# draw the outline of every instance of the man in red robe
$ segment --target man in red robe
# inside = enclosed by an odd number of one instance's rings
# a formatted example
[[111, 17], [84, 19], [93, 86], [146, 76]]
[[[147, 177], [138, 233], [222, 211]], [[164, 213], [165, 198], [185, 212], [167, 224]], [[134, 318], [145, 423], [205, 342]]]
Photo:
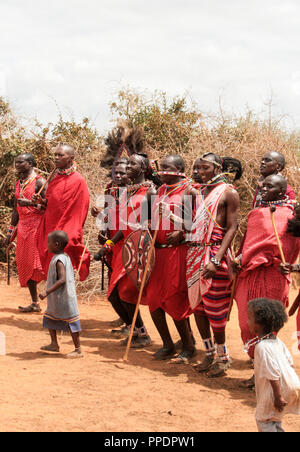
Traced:
[[[273, 227], [270, 211], [271, 205], [276, 207], [274, 218], [279, 237], [286, 262], [294, 264], [299, 254], [300, 246], [300, 239], [286, 233], [289, 219], [293, 219], [293, 203], [287, 200], [285, 196], [287, 185], [286, 179], [280, 175], [271, 175], [264, 180], [262, 190], [262, 200], [259, 208], [254, 209], [249, 213], [247, 228], [241, 251], [240, 261], [241, 269], [238, 275], [235, 297], [237, 303], [242, 340], [245, 344], [253, 338], [248, 327], [248, 301], [257, 298], [266, 298], [279, 300], [288, 307], [288, 297], [291, 280], [290, 275], [283, 275], [280, 270], [281, 257]], [[248, 352], [250, 358], [254, 358], [254, 347], [251, 347]]]
[[40, 312], [41, 310], [38, 300], [37, 288], [37, 284], [45, 278], [38, 251], [35, 241], [36, 234], [42, 220], [43, 212], [32, 200], [34, 194], [40, 190], [45, 182], [43, 178], [36, 174], [34, 168], [36, 164], [34, 157], [29, 152], [18, 156], [15, 160], [15, 167], [19, 177], [15, 187], [15, 199], [11, 225], [5, 243], [6, 247], [10, 244], [15, 228], [17, 228], [17, 237], [16, 260], [19, 280], [21, 287], [28, 287], [31, 296], [32, 302], [28, 307], [18, 307], [23, 312]]
[[[180, 155], [171, 155], [166, 157], [161, 161], [159, 174], [164, 183], [159, 189], [152, 210], [152, 223], [154, 227], [158, 227], [156, 246], [155, 266], [145, 290], [145, 295], [153, 321], [163, 342], [163, 346], [152, 356], [156, 359], [164, 360], [172, 357], [175, 353], [176, 348], [169, 331], [166, 319], [166, 313], [172, 318], [181, 338], [182, 351], [171, 361], [177, 363], [185, 363], [196, 354], [195, 348], [188, 320], [190, 310], [186, 277], [186, 263], [187, 247], [185, 243], [183, 222], [184, 210], [184, 202], [193, 190], [188, 179], [184, 175], [185, 163]], [[162, 218], [159, 218], [159, 211], [161, 205], [163, 207]]]
[[[120, 203], [119, 230], [98, 252], [98, 258], [102, 258], [117, 245], [119, 241], [127, 238], [132, 232], [141, 228], [141, 224], [150, 217], [148, 211], [151, 204], [151, 198], [156, 192], [153, 184], [146, 180], [146, 176], [149, 166], [148, 158], [143, 154], [134, 154], [129, 157], [127, 168], [127, 175], [131, 183], [123, 194]], [[124, 318], [128, 328], [132, 324], [138, 298], [139, 292], [137, 288], [130, 279], [123, 264], [122, 257], [122, 247], [114, 254], [113, 270], [109, 282], [107, 298], [113, 303], [121, 304], [127, 312], [127, 319]], [[141, 348], [150, 345], [151, 341], [139, 310], [138, 310], [133, 338], [131, 345], [134, 348]], [[121, 343], [127, 345], [128, 338]], [[146, 304], [145, 299], [142, 299], [141, 304]]]
[[48, 250], [47, 241], [47, 237], [49, 233], [55, 230], [61, 230], [67, 233], [70, 241], [64, 251], [70, 256], [74, 269], [79, 270], [79, 277], [82, 282], [89, 276], [90, 253], [84, 250], [83, 239], [83, 228], [89, 209], [89, 193], [87, 185], [84, 179], [77, 170], [74, 161], [74, 148], [69, 145], [60, 145], [54, 149], [54, 158], [56, 169], [54, 176], [49, 182], [46, 193], [45, 198], [38, 198], [38, 201], [43, 203], [46, 209], [45, 213], [37, 234], [37, 245], [40, 255], [41, 262], [46, 275], [52, 256]]

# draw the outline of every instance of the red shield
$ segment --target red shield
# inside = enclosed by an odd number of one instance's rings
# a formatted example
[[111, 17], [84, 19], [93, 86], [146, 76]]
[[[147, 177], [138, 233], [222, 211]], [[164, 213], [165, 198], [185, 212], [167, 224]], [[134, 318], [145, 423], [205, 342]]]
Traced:
[[[126, 239], [123, 246], [122, 251], [122, 259], [124, 267], [128, 276], [135, 286], [139, 289], [141, 285], [148, 256], [151, 245], [152, 237], [149, 230], [138, 230], [131, 233]], [[151, 274], [155, 264], [155, 249], [153, 251], [151, 259], [146, 278], [145, 285], [146, 286]]]

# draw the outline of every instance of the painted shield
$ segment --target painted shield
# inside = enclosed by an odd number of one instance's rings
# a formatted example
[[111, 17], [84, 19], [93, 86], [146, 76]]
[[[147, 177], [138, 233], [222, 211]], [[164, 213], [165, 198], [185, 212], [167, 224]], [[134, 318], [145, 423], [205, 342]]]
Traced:
[[[122, 250], [122, 259], [124, 267], [128, 276], [135, 286], [139, 289], [141, 285], [148, 256], [150, 250], [152, 237], [149, 230], [138, 230], [131, 233], [125, 240]], [[153, 250], [151, 259], [146, 278], [145, 287], [149, 279], [155, 264], [155, 250]]]

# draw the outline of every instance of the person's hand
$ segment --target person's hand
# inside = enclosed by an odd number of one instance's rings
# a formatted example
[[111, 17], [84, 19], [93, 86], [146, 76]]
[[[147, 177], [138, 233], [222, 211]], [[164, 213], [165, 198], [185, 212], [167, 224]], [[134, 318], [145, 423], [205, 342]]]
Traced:
[[274, 405], [277, 411], [282, 412], [286, 405], [287, 405], [287, 401], [283, 399], [282, 395], [274, 398]]
[[47, 291], [46, 290], [44, 291], [39, 294], [39, 298], [42, 300], [45, 300], [43, 299], [47, 298]]
[[95, 257], [93, 257], [95, 261], [99, 261], [103, 259], [106, 255], [108, 251], [106, 248], [102, 247], [94, 256]]
[[41, 197], [41, 195], [35, 193], [32, 197], [32, 201], [35, 203], [40, 204], [44, 204], [45, 201], [44, 198]]
[[241, 258], [237, 257], [239, 258], [237, 258], [233, 260], [231, 260], [231, 264], [233, 273], [238, 273], [241, 269]]
[[11, 235], [7, 235], [3, 242], [4, 243], [4, 247], [6, 247], [6, 248], [10, 245]]
[[26, 207], [32, 205], [32, 201], [28, 199], [23, 198], [19, 198], [17, 202], [18, 202], [18, 205], [22, 207]]
[[166, 235], [167, 239], [167, 244], [175, 246], [182, 242], [184, 238], [184, 235], [182, 231], [175, 231], [171, 232]]
[[104, 232], [102, 231], [100, 231], [98, 235], [98, 241], [100, 245], [104, 245], [107, 240], [107, 237], [106, 237]]
[[213, 262], [209, 262], [204, 268], [202, 271], [201, 276], [205, 279], [209, 279], [213, 277], [216, 273], [217, 271], [217, 267]]
[[100, 211], [97, 207], [93, 206], [91, 209], [91, 215], [95, 218], [100, 214], [101, 210]]
[[280, 266], [280, 270], [283, 275], [286, 275], [290, 273], [293, 269], [293, 265], [292, 265], [288, 263], [284, 263], [286, 264], [281, 263]]

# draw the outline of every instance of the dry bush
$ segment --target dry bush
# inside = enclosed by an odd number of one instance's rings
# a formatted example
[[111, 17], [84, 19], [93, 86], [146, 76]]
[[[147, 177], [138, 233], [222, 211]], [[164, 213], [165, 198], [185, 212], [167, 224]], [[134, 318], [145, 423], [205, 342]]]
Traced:
[[[298, 157], [300, 137], [299, 132], [288, 132], [279, 122], [256, 118], [251, 112], [241, 117], [226, 116], [223, 112], [214, 116], [206, 116], [193, 105], [186, 96], [168, 100], [165, 93], [157, 92], [149, 96], [133, 90], [123, 90], [119, 92], [117, 100], [110, 105], [116, 125], [121, 119], [128, 128], [143, 126], [146, 149], [151, 159], [159, 159], [168, 154], [180, 153], [185, 159], [187, 167], [186, 173], [190, 177], [193, 161], [205, 152], [214, 152], [222, 156], [230, 156], [240, 160], [244, 169], [243, 177], [236, 184], [241, 200], [240, 225], [235, 244], [236, 249], [246, 225], [248, 213], [251, 209], [253, 196], [259, 174], [259, 165], [262, 155], [269, 150], [276, 150], [284, 154], [287, 162], [286, 168], [284, 172], [298, 199], [300, 198], [299, 164]], [[0, 232], [5, 233], [9, 222], [13, 187], [15, 176], [12, 169], [14, 157], [22, 152], [31, 152], [36, 156], [39, 168], [48, 172], [52, 169], [51, 154], [52, 146], [61, 142], [67, 142], [73, 145], [77, 151], [76, 160], [79, 170], [87, 181], [91, 196], [91, 205], [95, 204], [97, 195], [103, 192], [108, 181], [107, 171], [99, 165], [106, 152], [105, 143], [109, 142], [91, 127], [86, 117], [79, 124], [73, 120], [65, 121], [60, 117], [57, 124], [49, 124], [46, 128], [37, 122], [32, 132], [20, 126], [10, 110], [9, 105], [0, 99], [0, 194], [1, 198], [0, 209]], [[88, 300], [100, 290], [100, 263], [92, 263], [89, 278], [83, 283], [78, 283], [78, 289]], [[84, 241], [92, 255], [98, 248], [97, 231], [94, 219], [89, 215], [85, 226]]]

